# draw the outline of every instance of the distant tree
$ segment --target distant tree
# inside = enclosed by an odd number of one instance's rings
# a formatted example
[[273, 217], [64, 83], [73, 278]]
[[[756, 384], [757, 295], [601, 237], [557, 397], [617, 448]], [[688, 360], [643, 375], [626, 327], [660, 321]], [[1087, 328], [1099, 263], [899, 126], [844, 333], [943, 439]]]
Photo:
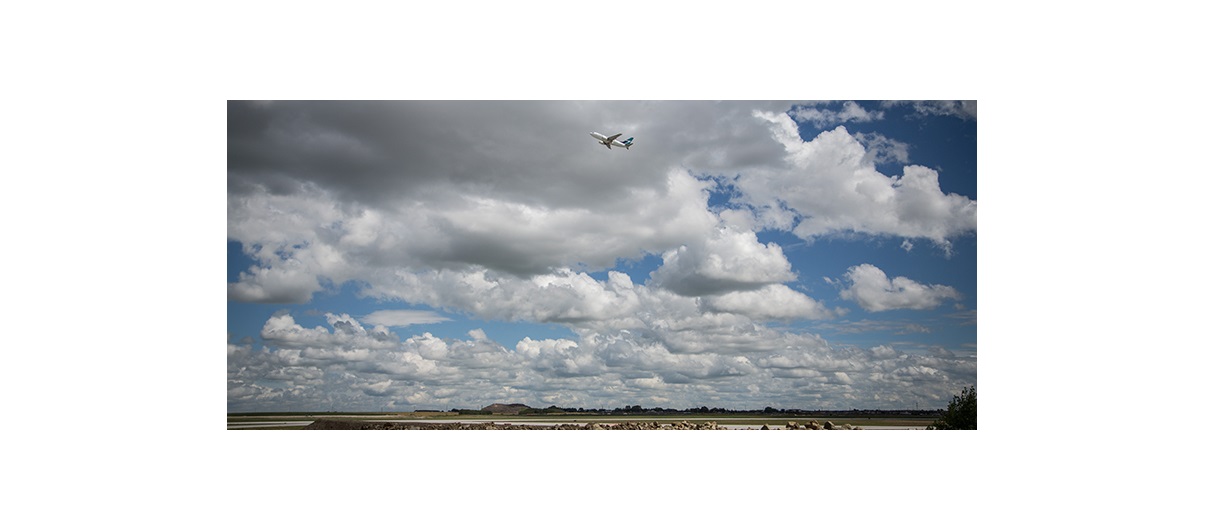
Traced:
[[976, 393], [975, 386], [963, 388], [961, 395], [953, 398], [946, 409], [928, 429], [933, 430], [976, 430], [977, 419], [976, 404]]
[[767, 414], [773, 414], [778, 412], [777, 410], [772, 407], [768, 406], [766, 406], [763, 412]]

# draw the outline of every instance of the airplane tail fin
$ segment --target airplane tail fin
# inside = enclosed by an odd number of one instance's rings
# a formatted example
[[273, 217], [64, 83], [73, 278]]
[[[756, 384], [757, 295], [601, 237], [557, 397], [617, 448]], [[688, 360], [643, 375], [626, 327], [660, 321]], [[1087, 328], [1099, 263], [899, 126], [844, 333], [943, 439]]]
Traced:
[[629, 137], [628, 139], [623, 141], [622, 144], [625, 148], [630, 148], [633, 144], [634, 146], [634, 137]]

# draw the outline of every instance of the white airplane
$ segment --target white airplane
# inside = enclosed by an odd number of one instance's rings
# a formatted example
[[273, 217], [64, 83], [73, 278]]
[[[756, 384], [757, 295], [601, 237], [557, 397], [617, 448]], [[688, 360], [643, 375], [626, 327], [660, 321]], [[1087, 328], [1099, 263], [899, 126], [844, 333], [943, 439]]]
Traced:
[[634, 143], [634, 137], [629, 137], [628, 139], [621, 142], [615, 143], [615, 141], [622, 133], [615, 134], [609, 137], [597, 132], [591, 132], [590, 135], [599, 141], [599, 144], [606, 146], [609, 150], [613, 145], [629, 149]]

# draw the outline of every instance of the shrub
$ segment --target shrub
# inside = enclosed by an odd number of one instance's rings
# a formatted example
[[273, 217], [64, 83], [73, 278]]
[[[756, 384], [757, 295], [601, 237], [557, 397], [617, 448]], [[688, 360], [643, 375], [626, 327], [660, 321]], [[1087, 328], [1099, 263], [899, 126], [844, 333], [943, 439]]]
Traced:
[[954, 397], [950, 402], [946, 411], [941, 414], [928, 429], [933, 430], [976, 430], [977, 417], [976, 408], [976, 393], [975, 386], [963, 388], [961, 396]]

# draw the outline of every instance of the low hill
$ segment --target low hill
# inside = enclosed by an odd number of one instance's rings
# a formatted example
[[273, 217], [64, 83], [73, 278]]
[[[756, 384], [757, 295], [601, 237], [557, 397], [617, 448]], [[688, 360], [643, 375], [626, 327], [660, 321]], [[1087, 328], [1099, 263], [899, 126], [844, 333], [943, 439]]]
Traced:
[[505, 404], [495, 403], [481, 409], [483, 412], [489, 412], [493, 414], [514, 415], [531, 408], [523, 404]]

